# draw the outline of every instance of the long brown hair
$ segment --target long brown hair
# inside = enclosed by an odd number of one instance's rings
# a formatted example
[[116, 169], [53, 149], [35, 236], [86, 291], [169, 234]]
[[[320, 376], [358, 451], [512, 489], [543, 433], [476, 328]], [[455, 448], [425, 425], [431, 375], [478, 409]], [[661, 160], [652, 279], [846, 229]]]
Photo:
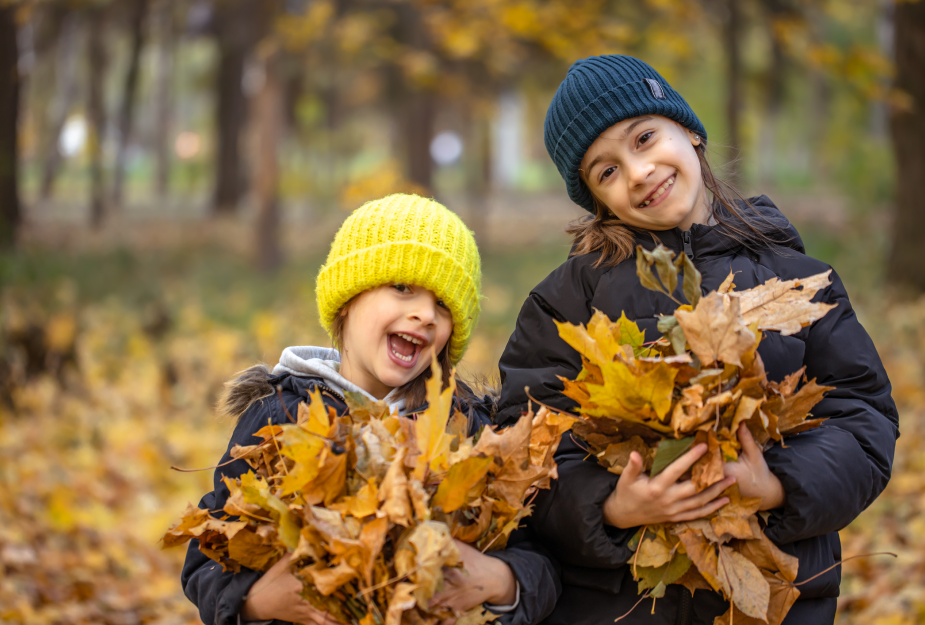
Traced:
[[[426, 383], [432, 375], [431, 367], [428, 366], [421, 374], [411, 381], [399, 388], [398, 398], [404, 399], [406, 406], [413, 410], [422, 407], [426, 401]], [[346, 318], [349, 309], [357, 296], [354, 296], [343, 306], [335, 317], [331, 330], [335, 348], [342, 350]], [[449, 356], [450, 340], [438, 354], [437, 359], [442, 371], [442, 385], [444, 389], [450, 382], [450, 377], [454, 372], [454, 368]], [[474, 397], [468, 386], [456, 374], [456, 396], [468, 404]]]
[[[703, 183], [715, 198], [711, 204], [712, 217], [728, 236], [752, 250], [781, 243], [781, 227], [755, 211], [749, 201], [733, 186], [714, 174], [706, 155], [705, 139], [701, 136], [701, 142], [694, 147], [700, 164]], [[600, 252], [600, 258], [595, 262], [594, 267], [602, 265], [615, 266], [634, 255], [637, 234], [647, 230], [626, 225], [602, 202], [592, 194], [595, 214], [582, 217], [571, 222], [565, 231], [572, 236], [574, 243], [569, 257]]]

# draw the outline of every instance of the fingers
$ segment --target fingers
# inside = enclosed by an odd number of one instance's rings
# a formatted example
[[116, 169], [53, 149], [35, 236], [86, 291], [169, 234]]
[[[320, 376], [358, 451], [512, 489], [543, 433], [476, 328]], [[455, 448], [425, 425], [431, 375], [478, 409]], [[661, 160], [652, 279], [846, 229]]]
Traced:
[[621, 481], [626, 481], [633, 482], [638, 480], [643, 471], [643, 462], [640, 454], [634, 451], [630, 455], [629, 461], [626, 466], [621, 476]]
[[725, 505], [730, 501], [728, 497], [721, 497], [705, 505], [686, 512], [675, 515], [669, 520], [672, 522], [680, 522], [693, 520], [709, 516]]
[[702, 457], [707, 450], [707, 445], [702, 443], [697, 445], [671, 463], [666, 469], [653, 479], [662, 482], [665, 486], [675, 482], [690, 469], [693, 464]]
[[[686, 482], [676, 485], [677, 491], [673, 491], [672, 495], [677, 497], [676, 502], [667, 508], [673, 510], [675, 514], [685, 513], [693, 509], [699, 509], [711, 502], [718, 497], [730, 486], [737, 481], [735, 477], [727, 477], [699, 493], [691, 482]], [[686, 497], [682, 498], [678, 495], [689, 493]]]
[[744, 453], [749, 459], [755, 459], [758, 457], [763, 455], [746, 424], [742, 423], [740, 426], [738, 432], [738, 438]]

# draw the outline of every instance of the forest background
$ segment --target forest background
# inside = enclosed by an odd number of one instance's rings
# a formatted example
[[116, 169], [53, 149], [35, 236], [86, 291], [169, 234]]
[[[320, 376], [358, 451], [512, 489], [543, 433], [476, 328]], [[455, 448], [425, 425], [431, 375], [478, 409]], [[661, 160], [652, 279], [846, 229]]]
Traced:
[[212, 407], [224, 381], [258, 360], [272, 364], [287, 344], [329, 344], [316, 320], [314, 276], [340, 221], [363, 201], [400, 190], [432, 195], [461, 215], [477, 234], [484, 259], [484, 314], [461, 369], [464, 375], [493, 374], [521, 304], [532, 286], [566, 258], [569, 244], [563, 227], [583, 211], [570, 203], [541, 142], [544, 110], [572, 60], [598, 53], [630, 53], [649, 61], [688, 100], [709, 130], [711, 160], [747, 194], [768, 194], [800, 230], [809, 254], [835, 265], [887, 366], [901, 412], [901, 431], [893, 480], [878, 501], [842, 533], [844, 557], [889, 550], [899, 557], [864, 557], [845, 564], [838, 623], [897, 625], [925, 622], [925, 391], [925, 193], [925, 1], [853, 0], [0, 0], [0, 623], [198, 623], [198, 615], [178, 586], [182, 552], [159, 550], [157, 540], [185, 507], [211, 488], [211, 471], [180, 473], [169, 467], [208, 467], [221, 456], [233, 425], [215, 418]]

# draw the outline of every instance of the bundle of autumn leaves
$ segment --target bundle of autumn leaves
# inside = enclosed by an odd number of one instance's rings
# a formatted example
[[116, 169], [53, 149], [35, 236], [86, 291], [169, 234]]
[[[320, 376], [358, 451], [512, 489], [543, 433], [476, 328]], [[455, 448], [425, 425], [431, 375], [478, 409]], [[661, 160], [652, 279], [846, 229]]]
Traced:
[[243, 567], [265, 572], [285, 554], [291, 554], [292, 571], [303, 582], [305, 599], [342, 622], [363, 625], [433, 624], [452, 616], [461, 625], [477, 625], [496, 618], [480, 606], [460, 615], [428, 602], [443, 586], [443, 567], [462, 566], [454, 538], [485, 551], [504, 548], [511, 533], [532, 510], [525, 502], [537, 488], [547, 488], [556, 475], [554, 456], [560, 438], [575, 419], [542, 409], [521, 419], [516, 426], [498, 432], [487, 426], [473, 437], [467, 437], [468, 418], [453, 408], [454, 383], [442, 390], [440, 365], [435, 364], [427, 386], [428, 407], [412, 419], [391, 414], [386, 406], [349, 393], [347, 415], [338, 416], [315, 391], [287, 425], [267, 425], [256, 433], [262, 443], [232, 448], [232, 458], [245, 460], [253, 469], [237, 479], [224, 479], [230, 491], [222, 519], [190, 505], [179, 523], [163, 537], [165, 548], [198, 538], [200, 550], [228, 570], [237, 572]]
[[[580, 419], [571, 429], [607, 469], [621, 475], [633, 450], [640, 454], [650, 475], [657, 474], [696, 443], [707, 443], [707, 452], [693, 465], [689, 476], [699, 492], [724, 478], [723, 461], [736, 461], [741, 447], [736, 433], [744, 423], [758, 444], [764, 447], [820, 425], [823, 419], [808, 419], [812, 408], [831, 387], [818, 386], [813, 379], [801, 384], [805, 368], [792, 373], [779, 383], [769, 381], [757, 349], [766, 330], [790, 335], [824, 316], [835, 305], [811, 302], [818, 291], [831, 283], [827, 273], [783, 282], [776, 278], [750, 290], [735, 291], [731, 273], [718, 290], [701, 297], [701, 276], [685, 253], [677, 255], [660, 245], [653, 252], [637, 247], [637, 272], [643, 286], [666, 295], [679, 305], [673, 315], [659, 317], [660, 339], [646, 344], [643, 332], [623, 315], [614, 323], [598, 310], [586, 326], [558, 323], [560, 336], [582, 355], [583, 368], [575, 380], [564, 380], [564, 394], [579, 404]], [[723, 493], [731, 501], [709, 517], [687, 522], [644, 526], [629, 544], [635, 553], [630, 565], [640, 593], [657, 598], [663, 596], [668, 584], [682, 584], [690, 590], [711, 589], [722, 593], [732, 605], [715, 623], [779, 625], [800, 593], [796, 584], [798, 559], [782, 552], [764, 534], [759, 498], [743, 497], [735, 484]], [[674, 297], [679, 284], [688, 304], [683, 305]]]

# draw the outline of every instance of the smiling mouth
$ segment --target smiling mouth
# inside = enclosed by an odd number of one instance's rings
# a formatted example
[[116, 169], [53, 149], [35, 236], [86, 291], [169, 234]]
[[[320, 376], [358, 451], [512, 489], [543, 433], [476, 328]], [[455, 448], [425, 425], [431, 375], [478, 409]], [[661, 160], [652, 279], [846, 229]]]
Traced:
[[419, 337], [404, 333], [389, 334], [388, 341], [390, 353], [399, 364], [411, 365], [415, 362], [422, 349], [426, 346], [427, 342]]
[[644, 201], [637, 206], [637, 208], [644, 208], [656, 201], [669, 190], [676, 180], [677, 173], [675, 173], [649, 194]]

